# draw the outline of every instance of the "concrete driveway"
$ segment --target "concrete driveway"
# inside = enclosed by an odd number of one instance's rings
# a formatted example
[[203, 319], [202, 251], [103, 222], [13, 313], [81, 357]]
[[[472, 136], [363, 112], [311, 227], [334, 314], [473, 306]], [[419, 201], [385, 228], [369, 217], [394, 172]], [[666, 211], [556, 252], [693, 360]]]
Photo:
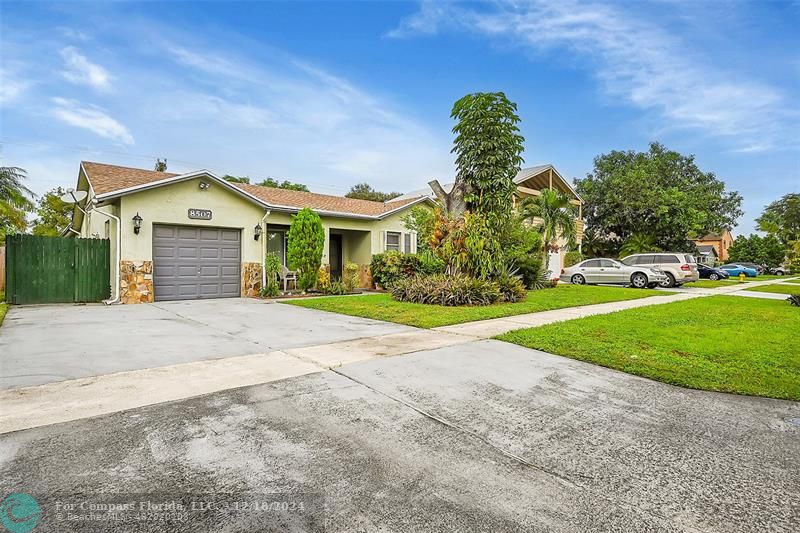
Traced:
[[28, 386], [84, 377], [205, 360], [247, 355], [407, 331], [413, 329], [405, 326], [250, 299], [216, 299], [139, 305], [104, 306], [100, 305], [56, 305], [11, 307], [0, 330], [0, 389]]
[[435, 532], [443, 531], [544, 532], [795, 532], [800, 518], [800, 427], [792, 421], [800, 416], [799, 403], [688, 390], [496, 341], [476, 341], [460, 345], [371, 360], [285, 380], [0, 435], [0, 490], [30, 492], [44, 505], [45, 531], [106, 531], [100, 523], [57, 522], [52, 502], [167, 501], [290, 501], [296, 505], [288, 510], [191, 511], [186, 522], [146, 522], [130, 525], [125, 531], [222, 531]]

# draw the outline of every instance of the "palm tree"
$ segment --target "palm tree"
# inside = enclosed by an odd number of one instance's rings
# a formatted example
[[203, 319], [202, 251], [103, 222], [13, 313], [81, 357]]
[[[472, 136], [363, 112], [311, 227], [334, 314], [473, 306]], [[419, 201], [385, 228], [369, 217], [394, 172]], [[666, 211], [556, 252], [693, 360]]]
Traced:
[[576, 217], [576, 210], [570, 202], [570, 197], [565, 194], [553, 189], [546, 188], [542, 190], [540, 195], [525, 198], [522, 202], [520, 208], [520, 213], [523, 218], [536, 224], [543, 237], [543, 244], [542, 255], [544, 264], [547, 265], [547, 253], [557, 248], [557, 242], [559, 238], [566, 239], [570, 245], [574, 244], [577, 232]]
[[656, 244], [656, 240], [654, 236], [646, 233], [633, 233], [624, 243], [620, 249], [619, 253], [619, 257], [623, 258], [630, 255], [642, 253], [662, 251]]
[[7, 234], [25, 230], [27, 226], [26, 213], [32, 210], [34, 206], [30, 198], [35, 195], [21, 183], [25, 178], [26, 170], [16, 167], [0, 167], [0, 241], [4, 241]]

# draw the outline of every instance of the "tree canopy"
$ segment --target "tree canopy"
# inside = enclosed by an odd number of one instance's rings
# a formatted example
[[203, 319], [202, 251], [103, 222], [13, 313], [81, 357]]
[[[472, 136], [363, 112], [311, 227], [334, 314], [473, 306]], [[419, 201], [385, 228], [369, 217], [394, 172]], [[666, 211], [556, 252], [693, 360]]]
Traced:
[[[309, 190], [307, 186], [303, 184], [292, 182], [288, 180], [279, 181], [271, 177], [267, 177], [261, 181], [254, 184], [266, 187], [309, 192]], [[251, 180], [250, 177], [226, 175], [222, 177], [227, 181], [235, 183], [241, 183], [250, 184]]]
[[31, 199], [35, 194], [22, 184], [26, 177], [26, 171], [18, 167], [0, 167], [0, 243], [4, 243], [6, 235], [25, 231], [27, 227], [26, 213], [33, 209], [33, 203]]
[[777, 266], [783, 263], [786, 253], [786, 247], [776, 236], [770, 235], [763, 237], [756, 234], [751, 234], [748, 238], [743, 235], [738, 236], [728, 250], [729, 257], [728, 261], [732, 263], [741, 262], [750, 262], [771, 267]]
[[375, 190], [372, 186], [365, 182], [351, 186], [350, 191], [344, 196], [348, 198], [368, 200], [382, 202], [388, 201], [401, 195], [403, 193], [397, 192], [389, 192], [387, 193]]
[[690, 241], [692, 237], [732, 227], [743, 213], [741, 209], [742, 198], [737, 191], [726, 191], [724, 182], [718, 179], [713, 172], [704, 172], [698, 168], [692, 155], [686, 156], [666, 148], [658, 143], [651, 143], [648, 152], [626, 151], [614, 151], [594, 158], [594, 170], [583, 179], [576, 181], [576, 187], [586, 204], [583, 210], [587, 225], [603, 237], [621, 244], [635, 235], [651, 236], [655, 246], [665, 250], [690, 251], [693, 247]]
[[771, 203], [765, 208], [760, 217], [756, 219], [759, 229], [777, 237], [786, 245], [796, 241], [800, 240], [800, 193], [791, 193], [785, 195], [778, 200]]
[[162, 159], [158, 158], [154, 166], [154, 170], [157, 171], [162, 172], [166, 172], [167, 170], [167, 160], [166, 158], [162, 160]]
[[73, 204], [63, 202], [60, 197], [66, 193], [60, 186], [49, 191], [39, 198], [36, 210], [37, 217], [33, 224], [32, 231], [34, 235], [53, 236], [58, 236], [63, 229], [70, 223], [73, 209]]

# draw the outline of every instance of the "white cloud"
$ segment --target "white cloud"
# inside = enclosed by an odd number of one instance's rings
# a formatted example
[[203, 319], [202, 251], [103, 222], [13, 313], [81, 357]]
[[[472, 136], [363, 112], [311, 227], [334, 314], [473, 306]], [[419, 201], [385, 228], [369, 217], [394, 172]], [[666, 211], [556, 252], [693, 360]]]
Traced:
[[63, 98], [56, 97], [51, 99], [52, 103], [56, 106], [52, 111], [53, 115], [64, 122], [73, 126], [89, 130], [98, 135], [128, 145], [134, 144], [134, 139], [126, 127], [108, 115], [102, 110], [94, 106], [86, 106], [77, 101]]
[[417, 34], [430, 34], [444, 30], [467, 31], [506, 42], [540, 53], [557, 49], [570, 51], [577, 57], [589, 60], [604, 88], [611, 97], [621, 98], [637, 107], [659, 113], [666, 125], [672, 128], [694, 128], [713, 136], [728, 138], [736, 150], [755, 151], [771, 149], [784, 142], [792, 124], [797, 124], [798, 113], [789, 109], [785, 98], [780, 90], [751, 76], [728, 72], [714, 66], [709, 59], [696, 55], [686, 42], [656, 24], [632, 15], [618, 6], [566, 0], [559, 2], [537, 0], [530, 3], [499, 2], [490, 10], [464, 5], [423, 3], [419, 12], [406, 19], [388, 35], [392, 37], [407, 37]]
[[66, 70], [62, 71], [62, 76], [69, 81], [77, 84], [89, 86], [102, 91], [109, 89], [112, 77], [108, 71], [101, 66], [91, 62], [76, 48], [71, 45], [61, 49], [60, 52], [65, 64]]
[[5, 105], [19, 98], [28, 88], [32, 84], [28, 81], [20, 78], [17, 72], [6, 68], [0, 67], [0, 105]]

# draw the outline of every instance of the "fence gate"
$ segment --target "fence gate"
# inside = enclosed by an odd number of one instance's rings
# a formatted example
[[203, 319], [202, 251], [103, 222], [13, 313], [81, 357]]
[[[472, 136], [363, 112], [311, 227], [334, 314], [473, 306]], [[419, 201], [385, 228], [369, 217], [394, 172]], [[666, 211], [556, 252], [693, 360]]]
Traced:
[[91, 239], [37, 236], [20, 234], [6, 237], [6, 302], [17, 304], [59, 303], [72, 302], [96, 302], [110, 297], [110, 241], [106, 239]]

